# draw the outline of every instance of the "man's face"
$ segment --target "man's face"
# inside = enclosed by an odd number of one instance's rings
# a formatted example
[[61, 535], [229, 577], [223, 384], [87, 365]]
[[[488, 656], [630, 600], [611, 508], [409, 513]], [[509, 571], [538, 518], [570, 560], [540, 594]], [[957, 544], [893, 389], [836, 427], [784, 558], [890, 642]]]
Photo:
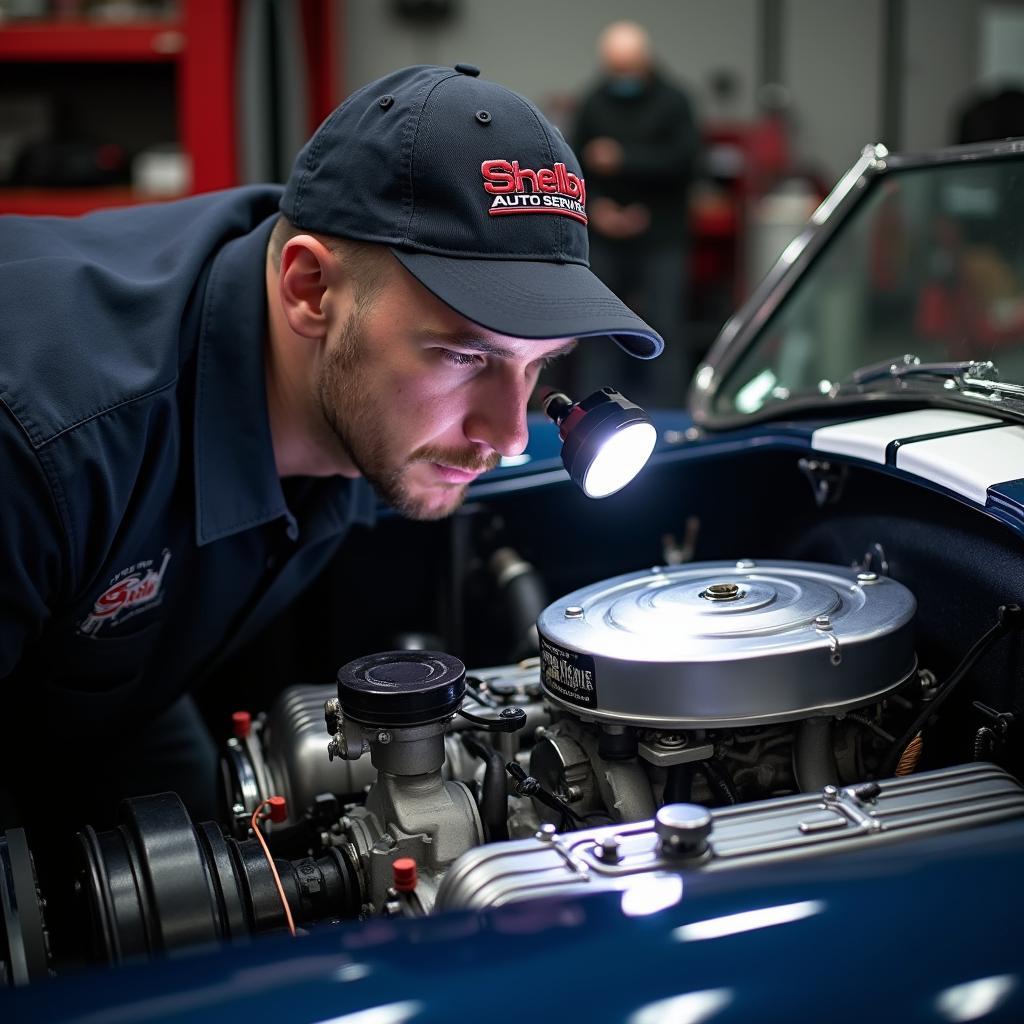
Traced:
[[439, 519], [456, 510], [471, 479], [497, 465], [501, 457], [520, 454], [527, 444], [526, 405], [544, 363], [574, 347], [573, 340], [540, 341], [503, 337], [469, 322], [439, 301], [391, 258], [387, 280], [366, 310], [352, 313], [329, 342], [317, 383], [320, 411], [340, 451], [390, 505], [408, 518]]

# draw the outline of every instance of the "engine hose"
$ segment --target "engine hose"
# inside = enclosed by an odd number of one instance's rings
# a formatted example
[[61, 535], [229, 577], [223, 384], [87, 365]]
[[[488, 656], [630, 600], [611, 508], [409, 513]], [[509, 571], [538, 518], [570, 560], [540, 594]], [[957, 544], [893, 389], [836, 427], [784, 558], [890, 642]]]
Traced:
[[727, 770], [720, 764], [710, 761], [700, 762], [710, 789], [718, 794], [727, 804], [734, 805], [739, 802], [739, 796], [734, 783]]
[[890, 749], [879, 770], [879, 777], [891, 776], [906, 747], [938, 712], [943, 703], [950, 697], [956, 687], [979, 659], [999, 639], [1010, 631], [1020, 629], [1024, 626], [1024, 611], [1018, 604], [999, 605], [996, 621], [971, 647], [936, 695], [915, 718], [902, 735]]
[[503, 619], [509, 626], [511, 637], [511, 660], [518, 661], [537, 654], [539, 643], [535, 626], [537, 619], [548, 603], [547, 592], [542, 578], [534, 566], [527, 562], [511, 547], [502, 547], [493, 553], [488, 564], [496, 584], [503, 613]]
[[663, 804], [682, 803], [689, 803], [692, 799], [693, 768], [691, 764], [684, 763], [670, 766], [667, 770], [667, 775], [663, 795]]
[[828, 785], [838, 785], [839, 777], [832, 739], [832, 718], [811, 718], [802, 722], [798, 728], [793, 751], [795, 775], [799, 789], [804, 792], [814, 792]]
[[507, 840], [509, 836], [507, 823], [508, 813], [508, 799], [504, 757], [492, 747], [481, 742], [468, 733], [461, 733], [460, 737], [464, 746], [469, 753], [485, 762], [485, 771], [480, 796], [479, 807], [487, 839], [491, 841]]

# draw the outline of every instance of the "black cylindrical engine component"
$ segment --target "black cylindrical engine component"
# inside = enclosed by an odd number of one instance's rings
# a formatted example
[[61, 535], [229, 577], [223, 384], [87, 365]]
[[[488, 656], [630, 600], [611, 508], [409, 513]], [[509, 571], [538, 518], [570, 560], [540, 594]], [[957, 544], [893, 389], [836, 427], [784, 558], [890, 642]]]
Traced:
[[480, 815], [484, 824], [487, 841], [506, 841], [509, 837], [507, 821], [508, 817], [508, 792], [506, 778], [505, 761], [500, 752], [465, 733], [461, 737], [464, 745], [470, 754], [483, 760], [486, 764], [479, 803]]
[[598, 748], [599, 755], [603, 760], [614, 761], [628, 760], [637, 757], [638, 744], [635, 730], [628, 728], [613, 728], [609, 729], [601, 729], [599, 733]]
[[831, 718], [808, 718], [798, 726], [793, 753], [795, 775], [800, 791], [811, 792], [822, 789], [825, 785], [839, 785], [839, 776], [832, 738], [833, 722]]
[[491, 556], [488, 565], [497, 589], [497, 602], [500, 607], [501, 617], [511, 639], [509, 647], [509, 661], [519, 661], [537, 654], [539, 647], [536, 620], [549, 602], [546, 587], [540, 574], [535, 567], [526, 561], [513, 549], [507, 546], [497, 549]]
[[445, 653], [430, 651], [391, 651], [366, 656], [343, 665], [337, 676], [339, 702], [345, 717], [363, 724], [381, 727], [412, 727], [434, 723], [450, 717], [459, 709], [465, 694], [465, 666], [459, 659]]
[[18, 827], [0, 833], [0, 986], [19, 986], [46, 977], [49, 972], [49, 950], [43, 914], [43, 903], [38, 892], [33, 863], [24, 831]]
[[[93, 953], [102, 962], [114, 963], [242, 937], [285, 926], [284, 908], [265, 854], [256, 839], [239, 841], [226, 837], [214, 822], [194, 825], [179, 797], [171, 792], [123, 801], [118, 827], [100, 834], [88, 826], [78, 837], [81, 866], [80, 883], [91, 922]], [[339, 850], [330, 849], [323, 857], [274, 861], [295, 923], [306, 923], [327, 918], [357, 917], [362, 900], [356, 869]]]

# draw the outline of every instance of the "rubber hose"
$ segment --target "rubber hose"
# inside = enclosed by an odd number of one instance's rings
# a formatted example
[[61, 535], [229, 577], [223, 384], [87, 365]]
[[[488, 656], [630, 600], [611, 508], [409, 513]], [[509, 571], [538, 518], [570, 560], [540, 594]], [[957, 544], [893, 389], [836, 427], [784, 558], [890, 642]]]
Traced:
[[508, 809], [508, 799], [506, 782], [505, 763], [501, 754], [492, 747], [479, 741], [465, 732], [461, 737], [463, 744], [470, 754], [484, 761], [486, 766], [481, 791], [479, 805], [487, 839], [491, 841], [500, 841], [509, 839], [507, 823]]
[[839, 785], [839, 778], [832, 738], [833, 719], [817, 717], [804, 720], [798, 727], [794, 748], [794, 767], [798, 788], [804, 792], [815, 792], [827, 785]]

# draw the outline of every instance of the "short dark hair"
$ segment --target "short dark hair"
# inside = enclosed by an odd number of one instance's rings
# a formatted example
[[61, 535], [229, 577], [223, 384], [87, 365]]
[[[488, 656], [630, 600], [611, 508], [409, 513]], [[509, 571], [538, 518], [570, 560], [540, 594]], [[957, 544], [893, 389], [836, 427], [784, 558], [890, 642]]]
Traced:
[[384, 284], [383, 269], [388, 257], [388, 249], [380, 244], [311, 232], [296, 227], [285, 215], [280, 215], [272, 230], [268, 245], [268, 255], [275, 270], [279, 273], [282, 252], [287, 241], [300, 234], [309, 234], [321, 241], [336, 257], [354, 281], [357, 306], [362, 309], [370, 304]]

